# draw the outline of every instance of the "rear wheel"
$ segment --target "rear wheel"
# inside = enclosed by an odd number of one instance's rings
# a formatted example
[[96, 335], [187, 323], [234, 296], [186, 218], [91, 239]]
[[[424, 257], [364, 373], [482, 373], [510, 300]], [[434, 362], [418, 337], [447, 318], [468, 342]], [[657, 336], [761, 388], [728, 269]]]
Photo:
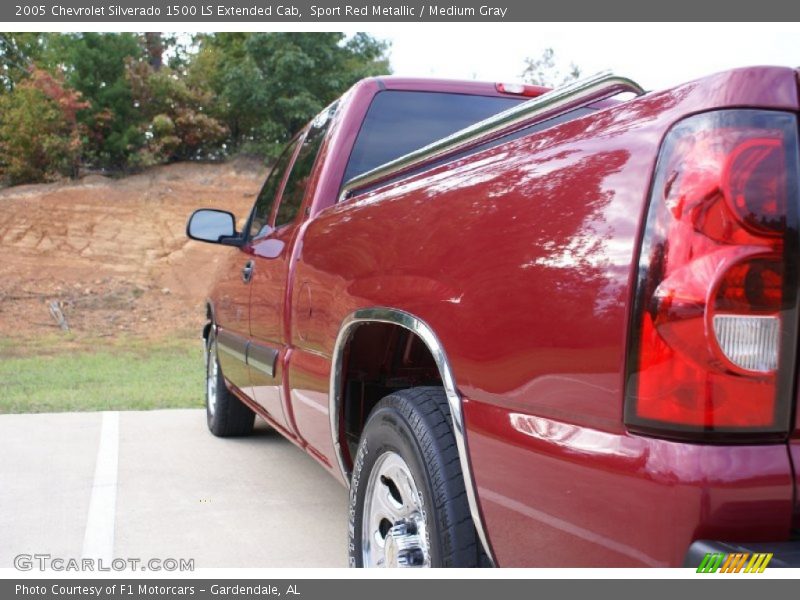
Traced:
[[241, 436], [250, 434], [254, 427], [255, 413], [227, 389], [218, 363], [216, 338], [212, 327], [208, 337], [206, 357], [206, 407], [208, 428], [215, 436], [222, 437]]
[[453, 434], [449, 407], [444, 390], [438, 387], [421, 387], [396, 392], [382, 399], [373, 410], [365, 426], [356, 455], [350, 489], [349, 530], [350, 565], [357, 567], [479, 567], [482, 555], [467, 502], [456, 442]]

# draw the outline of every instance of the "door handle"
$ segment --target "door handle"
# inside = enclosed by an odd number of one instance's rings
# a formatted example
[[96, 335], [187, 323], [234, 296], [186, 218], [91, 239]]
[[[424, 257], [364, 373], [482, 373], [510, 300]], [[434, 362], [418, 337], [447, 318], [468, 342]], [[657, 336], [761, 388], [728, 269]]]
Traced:
[[253, 260], [248, 260], [244, 266], [242, 270], [242, 280], [244, 283], [248, 283], [251, 281], [254, 268], [255, 265]]

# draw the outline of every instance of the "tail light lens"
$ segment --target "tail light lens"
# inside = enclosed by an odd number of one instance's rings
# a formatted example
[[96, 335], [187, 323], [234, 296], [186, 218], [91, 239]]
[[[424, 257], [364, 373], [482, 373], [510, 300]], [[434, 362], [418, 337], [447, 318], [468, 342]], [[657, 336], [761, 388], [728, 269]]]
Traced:
[[798, 153], [797, 120], [793, 114], [758, 110], [730, 110], [701, 114], [682, 121], [666, 136], [657, 165], [642, 243], [629, 337], [626, 379], [625, 423], [630, 430], [666, 437], [701, 440], [742, 441], [786, 436], [791, 421], [798, 312]]

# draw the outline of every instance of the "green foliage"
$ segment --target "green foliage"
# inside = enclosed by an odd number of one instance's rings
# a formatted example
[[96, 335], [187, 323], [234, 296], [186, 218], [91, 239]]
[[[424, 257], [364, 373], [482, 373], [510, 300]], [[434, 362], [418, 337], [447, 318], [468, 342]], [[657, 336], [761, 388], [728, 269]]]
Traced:
[[525, 67], [521, 75], [522, 79], [528, 83], [553, 88], [560, 87], [580, 78], [581, 74], [580, 68], [572, 62], [564, 73], [557, 65], [555, 58], [555, 51], [551, 48], [546, 48], [540, 57], [536, 58], [529, 57], [525, 59]]
[[54, 34], [30, 33], [14, 33], [0, 32], [0, 93], [13, 91], [18, 84], [28, 78], [30, 70], [34, 63], [41, 64], [47, 52], [48, 42]]
[[358, 34], [347, 41], [342, 33], [236, 33], [207, 36], [200, 39], [200, 50], [189, 76], [205, 80], [222, 101], [213, 109], [226, 123], [231, 133], [231, 147], [272, 155], [301, 127], [318, 112], [361, 78], [390, 72], [385, 56], [387, 45], [365, 34]]
[[170, 68], [144, 62], [128, 61], [126, 75], [131, 87], [135, 103], [139, 106], [144, 125], [143, 131], [147, 141], [136, 157], [138, 162], [143, 165], [174, 160], [185, 160], [210, 156], [227, 139], [228, 129], [224, 124], [206, 112], [213, 103], [213, 98], [210, 92], [192, 85], [176, 71]]
[[67, 81], [91, 103], [91, 108], [81, 115], [81, 121], [87, 128], [88, 132], [84, 152], [85, 159], [99, 167], [117, 169], [126, 167], [130, 156], [140, 148], [144, 141], [141, 125], [143, 120], [139, 107], [135, 105], [125, 69], [126, 59], [144, 59], [145, 52], [138, 37], [131, 33], [91, 33], [65, 34], [59, 38], [67, 70]]
[[[118, 171], [167, 161], [215, 158], [241, 151], [272, 155], [306, 122], [361, 78], [388, 73], [387, 44], [363, 33], [347, 38], [342, 33], [227, 33], [171, 36], [159, 33], [0, 33], [0, 152], [0, 168], [6, 180], [16, 183], [46, 180], [64, 173], [76, 174], [79, 164]], [[61, 98], [41, 81], [31, 84], [33, 72], [46, 73], [61, 87]]]
[[32, 69], [30, 77], [19, 82], [11, 93], [0, 95], [0, 176], [11, 184], [46, 181], [59, 176], [70, 176], [76, 173], [81, 148], [80, 129], [77, 119], [77, 112], [88, 107], [88, 103], [82, 101], [79, 93], [65, 87], [64, 82], [42, 70]]

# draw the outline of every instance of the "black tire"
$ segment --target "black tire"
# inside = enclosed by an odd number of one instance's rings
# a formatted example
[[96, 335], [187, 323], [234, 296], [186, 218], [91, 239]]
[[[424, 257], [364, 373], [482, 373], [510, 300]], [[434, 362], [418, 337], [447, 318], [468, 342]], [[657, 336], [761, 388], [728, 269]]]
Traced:
[[[212, 327], [207, 340], [206, 389], [206, 411], [208, 428], [215, 436], [224, 437], [244, 436], [250, 434], [254, 428], [255, 413], [232, 393], [227, 388], [218, 362], [216, 338]], [[212, 402], [211, 398], [212, 390], [216, 396], [216, 401]]]
[[[483, 554], [470, 513], [455, 439], [452, 428], [451, 414], [444, 390], [439, 387], [419, 387], [396, 392], [382, 399], [372, 411], [365, 426], [355, 458], [349, 498], [349, 553], [350, 567], [364, 567], [362, 538], [365, 516], [365, 505], [372, 469], [378, 464], [386, 464], [378, 459], [383, 455], [398, 454], [405, 462], [418, 489], [422, 505], [420, 513], [423, 517], [430, 567], [481, 567]], [[384, 547], [388, 538], [388, 533], [383, 541]]]

